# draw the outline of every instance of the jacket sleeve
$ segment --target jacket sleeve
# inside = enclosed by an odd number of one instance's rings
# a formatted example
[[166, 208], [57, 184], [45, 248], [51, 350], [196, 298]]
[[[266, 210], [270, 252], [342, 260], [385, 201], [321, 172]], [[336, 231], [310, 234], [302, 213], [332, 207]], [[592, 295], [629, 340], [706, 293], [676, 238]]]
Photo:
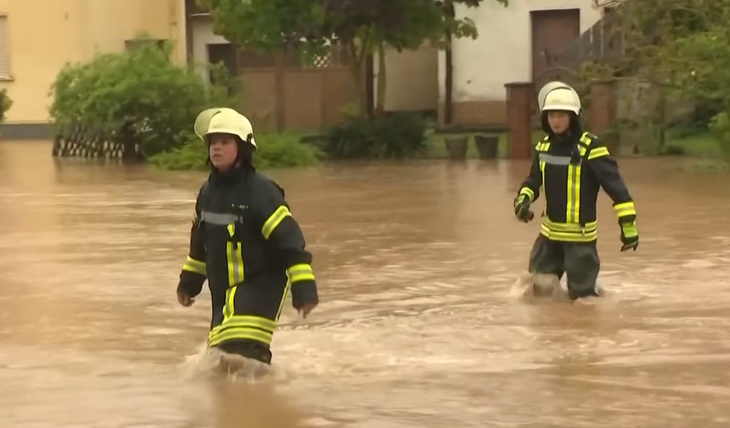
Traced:
[[539, 154], [537, 150], [534, 150], [529, 174], [525, 181], [521, 185], [518, 193], [518, 197], [521, 195], [525, 195], [530, 199], [531, 203], [536, 201], [539, 197], [541, 188], [543, 184], [542, 172], [540, 168]]
[[200, 196], [202, 192], [202, 187], [196, 200], [195, 209], [195, 214], [192, 223], [190, 235], [189, 253], [183, 266], [180, 276], [180, 284], [191, 297], [195, 297], [202, 291], [202, 287], [207, 277], [206, 264], [206, 254], [204, 230], [201, 226], [200, 219]]
[[318, 303], [317, 287], [312, 267], [312, 254], [306, 250], [306, 242], [302, 230], [294, 218], [285, 199], [284, 191], [275, 182], [268, 180], [260, 180], [253, 194], [251, 207], [262, 236], [270, 245], [285, 266], [291, 285], [293, 304], [298, 309], [305, 303]]
[[633, 200], [620, 174], [617, 162], [610, 154], [608, 149], [603, 142], [597, 139], [593, 139], [591, 143], [587, 154], [588, 162], [591, 170], [603, 189], [613, 201], [613, 206], [620, 224], [635, 222], [637, 214]]

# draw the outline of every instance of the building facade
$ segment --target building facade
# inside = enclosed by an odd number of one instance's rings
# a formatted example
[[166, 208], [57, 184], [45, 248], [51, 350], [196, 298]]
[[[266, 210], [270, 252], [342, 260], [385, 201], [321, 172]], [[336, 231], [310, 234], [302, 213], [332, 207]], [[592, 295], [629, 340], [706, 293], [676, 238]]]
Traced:
[[88, 60], [98, 53], [121, 52], [126, 48], [126, 43], [140, 33], [145, 32], [155, 39], [176, 40], [175, 61], [184, 62], [186, 57], [184, 1], [177, 0], [0, 0], [0, 88], [6, 88], [14, 104], [8, 113], [3, 132], [7, 138], [42, 138], [48, 134], [48, 108], [51, 102], [49, 92], [59, 70], [67, 63]]
[[[595, 6], [593, 0], [514, 0], [506, 8], [496, 2], [484, 1], [479, 8], [457, 10], [457, 14], [471, 18], [476, 24], [479, 34], [477, 40], [463, 39], [453, 41], [453, 57], [452, 118], [453, 124], [466, 125], [488, 125], [501, 126], [506, 123], [506, 97], [505, 84], [512, 82], [533, 82], [537, 88], [547, 81], [563, 77], [553, 62], [560, 52], [601, 19], [603, 11]], [[445, 80], [446, 66], [445, 54], [441, 53], [439, 57], [439, 86], [440, 116], [443, 116], [446, 90]]]
[[[314, 131], [338, 121], [342, 114], [358, 97], [346, 64], [337, 63], [334, 57], [313, 67], [286, 63], [285, 58], [268, 57], [238, 50], [222, 37], [213, 34], [211, 16], [196, 8], [194, 0], [0, 0], [0, 88], [6, 88], [14, 103], [2, 128], [6, 138], [41, 138], [48, 135], [50, 88], [59, 70], [68, 62], [87, 61], [99, 53], [124, 51], [128, 41], [143, 32], [156, 39], [175, 41], [176, 48], [174, 60], [182, 64], [188, 61], [198, 64], [201, 74], [207, 77], [206, 63], [222, 61], [242, 79], [244, 94], [241, 107], [266, 129]], [[506, 122], [505, 83], [519, 81], [532, 81], [536, 84], [559, 77], [551, 63], [553, 57], [601, 18], [603, 11], [595, 7], [592, 0], [515, 0], [506, 8], [495, 2], [485, 1], [479, 8], [458, 10], [457, 14], [470, 17], [478, 26], [479, 38], [454, 40], [453, 47], [452, 123], [468, 125], [502, 125]], [[443, 117], [446, 88], [444, 53], [425, 45], [420, 50], [411, 52], [387, 52], [385, 110], [439, 111]], [[375, 83], [379, 67], [375, 57], [366, 64], [364, 87], [371, 104], [376, 102]]]

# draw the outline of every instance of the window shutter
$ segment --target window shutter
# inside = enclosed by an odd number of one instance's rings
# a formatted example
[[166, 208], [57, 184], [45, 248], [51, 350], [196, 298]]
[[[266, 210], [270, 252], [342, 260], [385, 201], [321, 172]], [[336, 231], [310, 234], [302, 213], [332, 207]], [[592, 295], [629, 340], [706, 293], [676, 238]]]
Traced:
[[7, 24], [8, 18], [7, 16], [0, 16], [0, 78], [7, 78], [11, 77], [9, 56], [8, 35], [8, 28]]

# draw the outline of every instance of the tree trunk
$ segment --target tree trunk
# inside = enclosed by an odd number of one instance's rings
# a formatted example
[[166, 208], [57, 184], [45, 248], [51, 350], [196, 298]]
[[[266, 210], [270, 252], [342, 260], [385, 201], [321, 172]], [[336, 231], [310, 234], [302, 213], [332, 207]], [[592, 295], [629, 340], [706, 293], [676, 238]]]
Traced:
[[377, 85], [377, 102], [375, 110], [377, 115], [380, 116], [384, 114], [385, 110], [386, 81], [386, 57], [385, 44], [381, 41], [378, 46], [378, 62]]
[[357, 92], [357, 106], [358, 108], [357, 115], [364, 118], [367, 114], [368, 110], [367, 106], [368, 100], [366, 91], [368, 86], [365, 83], [363, 77], [363, 65], [365, 57], [363, 47], [358, 48], [355, 40], [346, 43], [351, 62], [350, 65], [350, 70]]

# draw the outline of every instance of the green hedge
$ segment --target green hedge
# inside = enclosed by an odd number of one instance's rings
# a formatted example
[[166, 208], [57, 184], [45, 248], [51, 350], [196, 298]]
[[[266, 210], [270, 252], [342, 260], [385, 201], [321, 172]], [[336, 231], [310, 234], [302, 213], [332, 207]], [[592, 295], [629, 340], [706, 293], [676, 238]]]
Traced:
[[427, 130], [427, 122], [421, 115], [414, 113], [402, 113], [398, 112], [374, 118], [360, 117], [350, 117], [326, 132], [322, 146], [323, 151], [330, 159], [401, 159], [425, 156], [428, 151]]
[[139, 144], [142, 156], [146, 158], [155, 154], [179, 147], [187, 141], [183, 138], [178, 138], [180, 130], [192, 128], [197, 115], [204, 109], [212, 107], [235, 107], [237, 103], [236, 80], [227, 75], [225, 68], [218, 64], [211, 67], [217, 84], [209, 85], [194, 67], [180, 67], [171, 62], [172, 44], [167, 42], [161, 46], [144, 35], [135, 39], [134, 47], [125, 52], [99, 55], [89, 62], [68, 64], [58, 74], [52, 88], [53, 101], [49, 112], [59, 134], [68, 135], [71, 130], [79, 127], [109, 136], [122, 136], [124, 141]]
[[[267, 134], [255, 136], [259, 147], [254, 156], [254, 163], [257, 168], [262, 169], [298, 167], [317, 165], [319, 159], [319, 152], [315, 147], [300, 143], [300, 136], [293, 134]], [[209, 168], [206, 164], [207, 154], [205, 143], [193, 133], [182, 133], [180, 138], [187, 141], [182, 147], [150, 157], [149, 161], [158, 168], [169, 170], [205, 170]]]

